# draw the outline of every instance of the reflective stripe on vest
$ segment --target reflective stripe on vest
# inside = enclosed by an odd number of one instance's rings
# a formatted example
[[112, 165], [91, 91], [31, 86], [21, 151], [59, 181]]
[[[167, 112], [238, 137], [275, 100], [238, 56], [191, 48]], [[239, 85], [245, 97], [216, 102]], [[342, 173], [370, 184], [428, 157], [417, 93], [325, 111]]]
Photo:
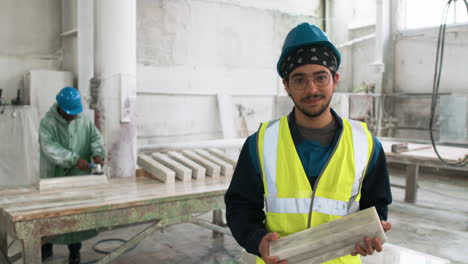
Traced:
[[268, 190], [268, 193], [275, 194], [277, 193], [276, 188], [276, 167], [277, 157], [276, 153], [277, 153], [278, 140], [272, 141], [268, 139], [274, 139], [274, 138], [278, 139], [279, 133], [279, 124], [280, 124], [279, 120], [275, 120], [270, 122], [265, 132], [265, 139], [268, 140], [264, 146], [264, 153], [275, 153], [275, 155], [264, 155], [264, 166], [267, 186]]
[[[354, 152], [355, 166], [355, 179], [352, 190], [352, 199], [358, 195], [360, 186], [367, 166], [368, 161], [372, 152], [372, 148], [369, 148], [368, 143], [367, 145], [368, 139], [368, 135], [361, 122], [356, 121], [347, 119], [352, 127], [353, 139]], [[361, 147], [355, 147], [357, 146], [363, 146]]]
[[[269, 122], [264, 133], [263, 153], [258, 154], [263, 155], [264, 165], [264, 174], [268, 191], [266, 197], [267, 211], [278, 213], [293, 213], [308, 214], [310, 210], [310, 198], [282, 198], [276, 197], [277, 192], [276, 185], [277, 151], [279, 136], [279, 127], [280, 122], [287, 122], [287, 117], [283, 117], [281, 121], [277, 120]], [[359, 191], [368, 161], [370, 157], [371, 150], [368, 145], [368, 134], [360, 122], [352, 120], [343, 119], [343, 122], [349, 122], [352, 128], [353, 152], [355, 164], [354, 179], [352, 187], [351, 198], [348, 202], [330, 199], [323, 197], [315, 197], [313, 211], [331, 215], [342, 216], [358, 211], [359, 205], [355, 201]]]
[[[266, 196], [266, 203], [268, 207], [267, 211], [275, 213], [286, 213], [305, 214], [309, 214], [310, 208], [311, 198], [279, 198], [272, 196]], [[355, 208], [359, 208], [359, 205], [357, 201], [349, 202], [339, 201], [321, 197], [314, 197], [314, 206], [313, 211], [325, 214], [340, 216], [344, 216], [356, 211]]]

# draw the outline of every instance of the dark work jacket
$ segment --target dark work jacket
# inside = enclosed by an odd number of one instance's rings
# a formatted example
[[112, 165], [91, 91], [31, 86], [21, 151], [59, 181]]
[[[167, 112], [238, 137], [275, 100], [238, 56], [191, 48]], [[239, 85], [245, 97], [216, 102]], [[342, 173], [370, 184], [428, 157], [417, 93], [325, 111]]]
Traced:
[[[250, 253], [259, 256], [258, 247], [262, 238], [267, 232], [264, 223], [265, 218], [264, 205], [264, 191], [257, 151], [257, 132], [248, 137], [241, 151], [231, 183], [225, 195], [226, 213], [227, 223], [236, 241]], [[360, 210], [375, 206], [381, 220], [387, 220], [387, 207], [392, 201], [389, 179], [385, 156], [380, 141], [374, 136], [374, 147], [370, 163], [362, 184], [360, 206]], [[299, 132], [295, 121], [294, 110], [288, 116], [289, 126], [294, 143], [311, 186], [314, 186], [316, 179], [329, 158], [343, 128], [342, 119], [331, 109], [333, 115], [338, 124], [338, 128], [331, 145], [323, 146], [317, 142], [304, 139]]]

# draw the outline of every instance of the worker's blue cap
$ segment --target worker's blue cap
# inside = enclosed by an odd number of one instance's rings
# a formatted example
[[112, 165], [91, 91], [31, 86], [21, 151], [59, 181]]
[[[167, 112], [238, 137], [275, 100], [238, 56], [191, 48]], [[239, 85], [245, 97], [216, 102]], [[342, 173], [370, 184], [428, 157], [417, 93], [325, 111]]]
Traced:
[[57, 105], [66, 113], [69, 115], [76, 115], [82, 112], [82, 108], [81, 97], [79, 92], [76, 88], [72, 87], [65, 87], [57, 94], [56, 99]]

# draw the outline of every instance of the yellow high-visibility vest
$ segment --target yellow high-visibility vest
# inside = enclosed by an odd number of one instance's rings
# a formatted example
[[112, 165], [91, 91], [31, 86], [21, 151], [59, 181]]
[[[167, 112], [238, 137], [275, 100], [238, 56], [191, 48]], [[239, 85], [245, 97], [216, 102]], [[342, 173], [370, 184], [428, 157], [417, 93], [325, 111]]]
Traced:
[[[290, 132], [287, 115], [278, 120], [262, 123], [258, 132], [258, 138], [257, 147], [264, 187], [264, 193], [266, 217], [265, 223], [268, 232], [276, 232], [282, 237], [295, 233], [302, 230], [335, 220], [359, 210], [360, 193], [362, 182], [371, 158], [373, 149], [373, 139], [365, 123], [343, 118], [343, 128], [332, 154], [316, 180], [314, 188], [312, 189], [297, 152]], [[348, 255], [325, 263], [329, 264], [356, 264], [361, 263], [360, 257]], [[257, 257], [257, 263], [265, 263], [261, 259]]]

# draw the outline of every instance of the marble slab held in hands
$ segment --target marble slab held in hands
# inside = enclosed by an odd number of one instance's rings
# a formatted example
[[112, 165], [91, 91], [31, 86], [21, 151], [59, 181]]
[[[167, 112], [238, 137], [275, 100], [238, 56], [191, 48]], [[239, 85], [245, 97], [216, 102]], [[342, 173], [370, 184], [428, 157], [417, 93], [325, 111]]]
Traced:
[[356, 243], [360, 243], [364, 248], [363, 240], [365, 236], [371, 238], [378, 237], [383, 244], [387, 240], [378, 215], [374, 206], [367, 209], [348, 215], [336, 220], [280, 238], [280, 239], [271, 243], [270, 248], [270, 256], [276, 256], [283, 260], [287, 259], [289, 264], [305, 264], [320, 263], [353, 253], [354, 249]]

